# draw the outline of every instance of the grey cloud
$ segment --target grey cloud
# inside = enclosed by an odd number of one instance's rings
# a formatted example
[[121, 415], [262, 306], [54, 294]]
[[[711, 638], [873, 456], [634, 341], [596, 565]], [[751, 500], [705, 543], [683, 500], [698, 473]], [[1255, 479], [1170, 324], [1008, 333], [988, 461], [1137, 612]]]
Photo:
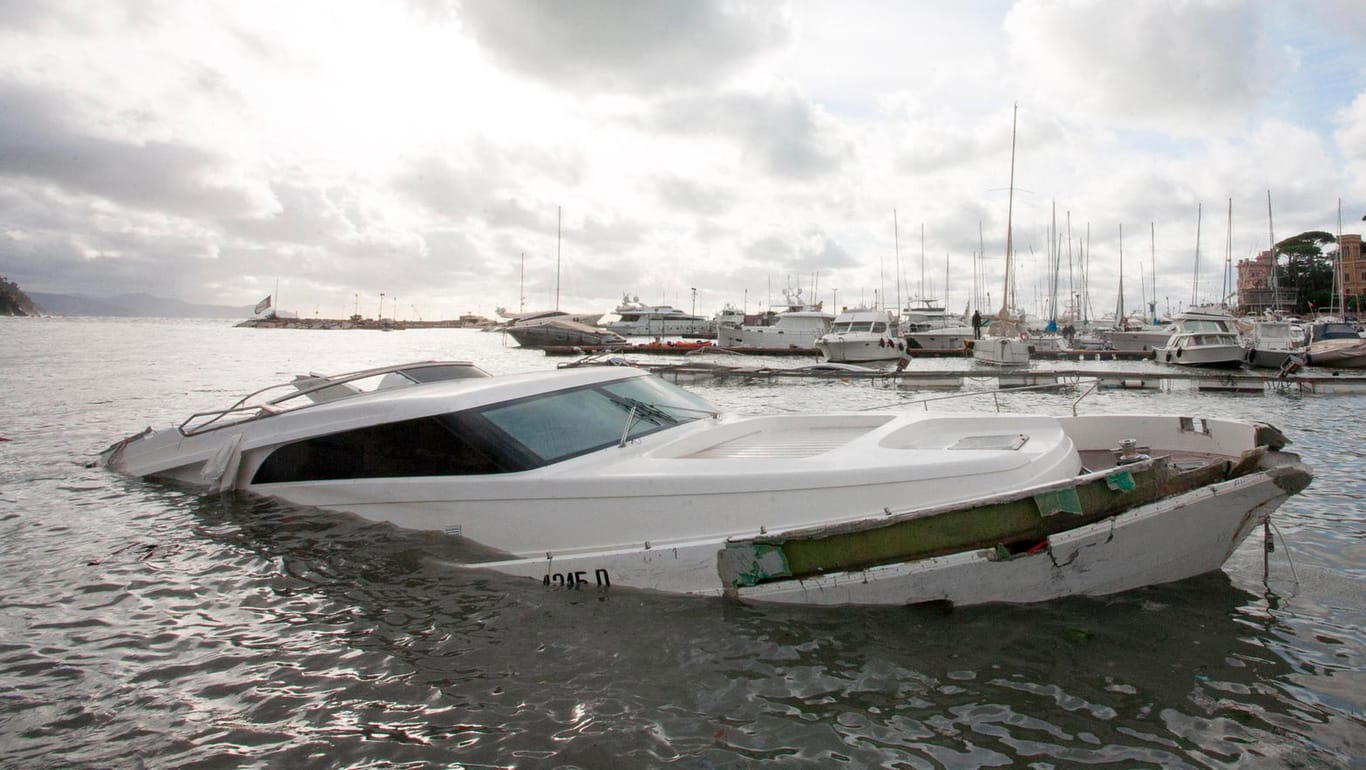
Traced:
[[1236, 126], [1275, 83], [1279, 75], [1296, 67], [1289, 51], [1272, 49], [1259, 31], [1262, 8], [1240, 2], [1206, 3], [1178, 2], [1111, 3], [1023, 1], [1010, 10], [1005, 24], [1015, 54], [1025, 66], [1028, 80], [1049, 92], [1053, 100], [1075, 112], [1087, 113], [1131, 127], [1159, 127], [1180, 132], [1208, 132], [1213, 124]]
[[717, 96], [699, 96], [674, 99], [660, 105], [647, 123], [652, 130], [691, 135], [721, 135], [737, 141], [746, 156], [752, 158], [764, 172], [788, 179], [811, 179], [837, 170], [842, 160], [853, 152], [851, 148], [835, 134], [832, 123], [810, 102], [794, 94], [759, 95], [733, 92]]
[[844, 267], [855, 266], [857, 262], [844, 247], [819, 229], [812, 229], [802, 234], [801, 240], [794, 243], [780, 236], [768, 236], [751, 243], [745, 248], [745, 255], [752, 261], [780, 270], [813, 271], [827, 271]]
[[534, 206], [522, 202], [515, 193], [527, 178], [550, 179], [569, 185], [576, 184], [582, 175], [583, 159], [577, 152], [567, 149], [505, 148], [480, 140], [469, 150], [469, 160], [457, 161], [435, 155], [409, 159], [404, 166], [390, 181], [391, 186], [407, 197], [449, 220], [480, 217], [492, 225], [543, 229], [546, 225], [545, 215], [537, 214]]
[[670, 176], [656, 182], [656, 194], [662, 202], [674, 209], [680, 209], [702, 215], [715, 215], [724, 213], [732, 208], [736, 199], [732, 191], [675, 176]]
[[140, 27], [153, 25], [159, 16], [156, 0], [130, 0], [120, 3], [96, 4], [67, 0], [45, 0], [39, 3], [28, 0], [0, 0], [0, 29], [13, 29], [26, 32], [57, 32], [93, 33], [109, 27]]
[[450, 218], [456, 218], [470, 215], [479, 207], [478, 191], [480, 187], [478, 179], [457, 169], [442, 158], [423, 158], [412, 161], [391, 180], [393, 187], [430, 210]]
[[255, 204], [248, 191], [218, 184], [213, 178], [228, 162], [216, 154], [188, 144], [164, 141], [137, 143], [112, 140], [82, 133], [75, 126], [80, 111], [64, 97], [8, 83], [0, 83], [0, 175], [39, 179], [54, 183], [69, 191], [100, 196], [124, 205], [190, 215], [219, 214], [249, 209]]
[[593, 0], [589, 2], [560, 2], [556, 0], [500, 0], [496, 2], [474, 2], [461, 5], [460, 18], [493, 56], [526, 75], [553, 83], [611, 89], [646, 90], [675, 86], [698, 87], [718, 82], [757, 55], [785, 42], [789, 36], [788, 22], [781, 12], [763, 6], [747, 8], [718, 0]]

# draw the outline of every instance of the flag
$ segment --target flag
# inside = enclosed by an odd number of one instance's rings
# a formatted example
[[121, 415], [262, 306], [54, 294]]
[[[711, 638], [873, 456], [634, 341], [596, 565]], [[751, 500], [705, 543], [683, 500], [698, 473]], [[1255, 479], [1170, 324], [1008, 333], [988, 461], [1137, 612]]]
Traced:
[[267, 309], [271, 306], [271, 298], [269, 295], [255, 305], [254, 313], [258, 314]]

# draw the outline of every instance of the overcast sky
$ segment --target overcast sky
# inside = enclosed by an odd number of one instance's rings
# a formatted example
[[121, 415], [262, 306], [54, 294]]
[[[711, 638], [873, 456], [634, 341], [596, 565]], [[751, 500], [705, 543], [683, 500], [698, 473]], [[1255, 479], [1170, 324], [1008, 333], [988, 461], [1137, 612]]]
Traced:
[[1013, 216], [1018, 304], [1036, 313], [1048, 288], [1048, 233], [1054, 205], [1062, 237], [1061, 294], [1081, 289], [1079, 267], [1068, 278], [1066, 222], [1075, 263], [1090, 232], [1090, 294], [1097, 313], [1114, 309], [1122, 227], [1126, 305], [1138, 306], [1155, 271], [1160, 309], [1189, 304], [1194, 290], [1199, 223], [1199, 300], [1219, 299], [1232, 201], [1232, 257], [1249, 258], [1269, 244], [1268, 191], [1277, 239], [1306, 230], [1337, 231], [1340, 199], [1344, 232], [1361, 232], [1366, 208], [1366, 1], [1326, 0], [1293, 3], [1228, 0], [1019, 0], [1015, 2], [830, 2], [458, 0], [0, 2], [0, 272], [28, 291], [110, 295], [134, 291], [212, 304], [250, 305], [278, 288], [280, 306], [311, 316], [375, 315], [384, 292], [387, 316], [434, 318], [556, 305], [571, 311], [608, 311], [627, 293], [692, 310], [710, 315], [729, 302], [756, 311], [789, 282], [840, 306], [925, 293], [961, 310], [974, 295], [974, 253], [983, 252], [978, 293], [999, 307], [1004, 273], [1013, 104], [1019, 103]]

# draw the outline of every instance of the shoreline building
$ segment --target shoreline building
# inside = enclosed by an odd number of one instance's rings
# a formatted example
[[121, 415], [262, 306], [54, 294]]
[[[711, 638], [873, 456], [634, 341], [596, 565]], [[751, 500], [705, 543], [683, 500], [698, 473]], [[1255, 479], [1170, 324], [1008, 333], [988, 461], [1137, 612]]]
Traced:
[[[1274, 292], [1270, 285], [1271, 252], [1266, 249], [1253, 258], [1241, 260], [1237, 263], [1237, 300], [1242, 313], [1259, 314], [1268, 310], [1292, 312], [1298, 302], [1298, 289], [1294, 287], [1278, 287]], [[1366, 295], [1366, 260], [1362, 259], [1362, 235], [1343, 233], [1338, 244], [1341, 268], [1342, 293], [1346, 304], [1345, 312], [1357, 314]]]
[[1362, 249], [1362, 238], [1360, 234], [1342, 234], [1339, 240], [1339, 252], [1341, 260], [1343, 293], [1346, 303], [1346, 308], [1355, 314], [1360, 314], [1362, 298], [1366, 293], [1366, 262], [1363, 258]]
[[1237, 264], [1237, 298], [1240, 311], [1247, 314], [1261, 314], [1268, 310], [1278, 312], [1293, 311], [1298, 297], [1298, 291], [1293, 287], [1278, 287], [1273, 290], [1271, 286], [1272, 255], [1270, 250], [1263, 250], [1255, 258], [1240, 260]]

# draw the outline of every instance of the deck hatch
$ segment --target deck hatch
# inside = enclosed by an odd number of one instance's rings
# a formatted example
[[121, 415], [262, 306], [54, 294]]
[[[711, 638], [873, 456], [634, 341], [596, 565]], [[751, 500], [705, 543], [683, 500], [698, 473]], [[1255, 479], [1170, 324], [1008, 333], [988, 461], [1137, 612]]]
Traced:
[[1028, 440], [1028, 434], [1005, 434], [1003, 435], [991, 435], [969, 436], [963, 437], [947, 448], [951, 450], [1019, 450]]
[[792, 459], [816, 456], [834, 450], [867, 433], [869, 429], [865, 427], [832, 426], [788, 431], [761, 431], [743, 436], [685, 455], [687, 459]]

